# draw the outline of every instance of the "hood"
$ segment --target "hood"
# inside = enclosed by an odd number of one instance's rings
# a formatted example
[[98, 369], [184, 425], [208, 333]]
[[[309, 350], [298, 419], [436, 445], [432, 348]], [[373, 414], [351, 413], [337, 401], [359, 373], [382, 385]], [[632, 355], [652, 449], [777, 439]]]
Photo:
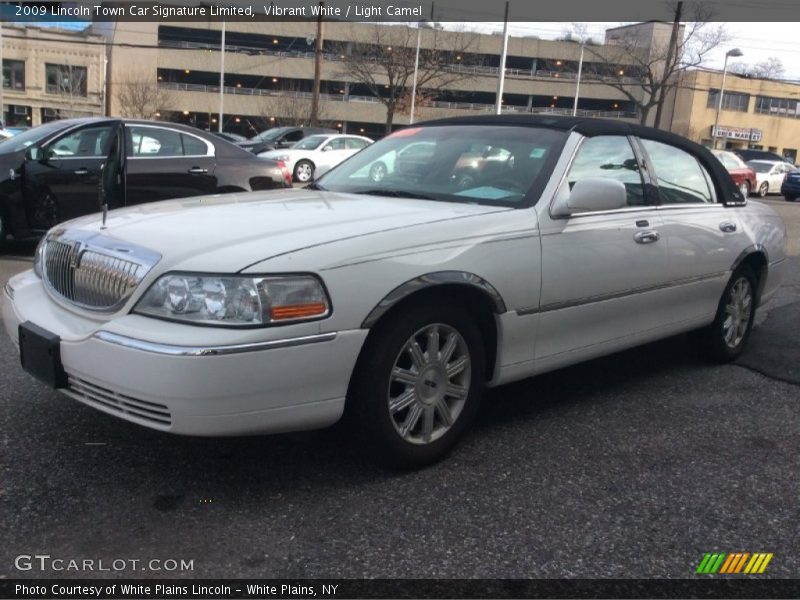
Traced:
[[236, 272], [253, 263], [306, 248], [328, 244], [341, 240], [379, 234], [384, 231], [403, 229], [439, 221], [449, 221], [513, 209], [479, 205], [358, 195], [299, 189], [219, 195], [153, 203], [112, 211], [108, 215], [106, 230], [102, 230], [99, 213], [67, 222], [64, 227], [90, 231], [157, 251], [163, 256], [158, 271], [174, 269], [227, 272]]

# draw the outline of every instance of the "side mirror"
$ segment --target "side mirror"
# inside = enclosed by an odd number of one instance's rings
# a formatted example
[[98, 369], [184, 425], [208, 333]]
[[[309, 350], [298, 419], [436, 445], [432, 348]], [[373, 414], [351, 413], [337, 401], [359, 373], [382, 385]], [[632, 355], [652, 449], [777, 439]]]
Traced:
[[332, 147], [329, 145], [328, 145], [322, 148], [323, 153], [324, 152], [327, 152], [332, 150]]
[[623, 183], [617, 180], [600, 177], [588, 177], [576, 181], [571, 190], [565, 190], [565, 194], [560, 194], [553, 206], [553, 216], [568, 216], [575, 213], [611, 210], [627, 207], [627, 192]]

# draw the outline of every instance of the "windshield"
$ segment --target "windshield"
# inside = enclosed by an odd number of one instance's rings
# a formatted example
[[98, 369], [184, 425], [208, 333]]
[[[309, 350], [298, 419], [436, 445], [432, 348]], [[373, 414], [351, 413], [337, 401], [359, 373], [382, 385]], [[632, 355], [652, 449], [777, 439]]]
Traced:
[[775, 164], [770, 162], [754, 161], [750, 161], [746, 164], [758, 173], [769, 173]]
[[556, 130], [526, 127], [473, 125], [465, 126], [453, 125], [412, 128], [401, 130], [366, 148], [320, 178], [316, 187], [332, 191], [507, 206], [521, 206], [527, 193], [538, 180], [549, 176], [549, 168], [543, 168], [560, 149], [566, 134]]
[[286, 128], [271, 128], [254, 136], [249, 140], [254, 141], [265, 141], [277, 139], [282, 134], [286, 131]]
[[313, 150], [319, 147], [327, 138], [327, 136], [310, 136], [298, 142], [291, 147], [291, 149], [304, 150]]
[[7, 154], [23, 150], [36, 143], [53, 133], [65, 128], [69, 124], [66, 124], [62, 121], [54, 121], [27, 130], [5, 141], [0, 147], [0, 154]]

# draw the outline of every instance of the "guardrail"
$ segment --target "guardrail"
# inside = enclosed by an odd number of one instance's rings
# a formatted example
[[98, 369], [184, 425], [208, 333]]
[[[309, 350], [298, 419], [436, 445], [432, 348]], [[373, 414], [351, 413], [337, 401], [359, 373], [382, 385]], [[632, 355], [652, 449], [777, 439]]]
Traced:
[[[280, 91], [230, 86], [225, 86], [224, 93], [228, 94], [267, 97], [282, 97], [312, 99], [312, 92], [294, 91]], [[439, 101], [423, 101], [418, 106], [436, 108], [487, 112], [495, 109], [495, 104]], [[564, 108], [542, 107], [512, 106], [503, 106], [503, 112], [524, 113], [543, 113], [568, 116], [572, 115], [572, 109]], [[163, 89], [183, 91], [191, 91], [209, 93], [219, 93], [219, 86], [170, 82], [159, 82], [159, 87]], [[576, 116], [609, 118], [614, 119], [637, 119], [639, 114], [635, 111], [599, 111], [582, 109], [577, 111]], [[350, 102], [375, 104], [381, 101], [373, 96], [362, 96], [335, 94], [320, 94], [320, 99], [335, 102]]]
[[[225, 43], [226, 52], [241, 53], [251, 55], [267, 55], [286, 58], [296, 58], [313, 59], [316, 54], [312, 51], [275, 50], [263, 47], [233, 45]], [[569, 80], [577, 80], [577, 72], [511, 68], [507, 67], [505, 73], [507, 77], [526, 79], [546, 79], [557, 78]], [[478, 75], [496, 76], [501, 71], [499, 67], [480, 65], [467, 65], [456, 63], [445, 65], [447, 71]], [[160, 40], [157, 45], [170, 48], [211, 50], [220, 52], [220, 44], [182, 41]], [[638, 79], [631, 77], [609, 77], [588, 73], [584, 70], [581, 76], [581, 81], [636, 83]], [[342, 62], [343, 58], [339, 54], [327, 52], [322, 57], [328, 61]], [[376, 57], [373, 62], [379, 62]]]

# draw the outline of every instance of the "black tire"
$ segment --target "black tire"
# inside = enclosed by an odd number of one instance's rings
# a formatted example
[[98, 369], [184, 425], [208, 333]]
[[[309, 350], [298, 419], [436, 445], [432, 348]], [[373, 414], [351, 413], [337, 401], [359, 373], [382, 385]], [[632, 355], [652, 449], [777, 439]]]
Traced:
[[794, 202], [796, 199], [796, 197], [795, 196], [785, 195], [784, 197], [786, 201], [790, 202]]
[[[701, 351], [704, 357], [714, 362], [725, 363], [735, 360], [743, 351], [749, 339], [755, 314], [756, 304], [756, 292], [758, 284], [758, 278], [754, 270], [749, 265], [743, 265], [735, 270], [726, 286], [719, 303], [714, 322], [697, 333]], [[735, 310], [733, 316], [729, 311], [729, 305], [737, 305], [732, 295], [733, 291], [744, 280], [749, 288], [749, 295], [748, 314]], [[741, 315], [744, 320], [740, 321], [743, 326], [746, 322], [743, 334], [726, 338], [730, 331], [730, 324], [736, 320], [736, 314]]]
[[769, 186], [767, 182], [764, 182], [759, 186], [758, 191], [759, 196], [763, 198], [767, 196], [769, 191]]
[[315, 168], [313, 162], [306, 160], [300, 160], [295, 164], [293, 176], [296, 181], [303, 183], [308, 183], [313, 181]]
[[8, 235], [9, 224], [9, 220], [4, 206], [0, 205], [0, 250], [4, 247], [6, 239]]
[[[350, 427], [360, 440], [360, 448], [367, 457], [389, 466], [408, 469], [419, 468], [437, 461], [447, 454], [468, 429], [475, 417], [485, 385], [485, 353], [479, 326], [465, 311], [443, 304], [416, 303], [378, 324], [363, 349], [354, 373], [349, 392], [347, 413]], [[418, 357], [429, 361], [428, 329], [438, 327], [439, 349], [434, 360], [420, 369], [416, 368], [409, 345], [413, 338], [418, 341], [417, 350], [426, 349]], [[448, 366], [454, 365], [466, 355], [467, 365], [457, 375], [441, 377]], [[394, 373], [414, 374], [415, 384], [399, 380]], [[452, 339], [458, 340], [450, 354], [455, 360], [442, 359]], [[463, 398], [446, 394], [445, 389], [463, 389]], [[400, 431], [413, 420], [412, 413], [417, 417], [405, 435]], [[390, 410], [390, 401], [405, 407]], [[450, 386], [461, 375], [463, 385]], [[444, 413], [452, 417], [452, 424], [447, 426]], [[435, 362], [443, 369], [438, 376]], [[409, 398], [404, 405], [402, 398]]]
[[374, 164], [370, 167], [369, 174], [369, 178], [374, 182], [378, 183], [384, 180], [388, 173], [388, 169], [384, 163], [379, 161]]

